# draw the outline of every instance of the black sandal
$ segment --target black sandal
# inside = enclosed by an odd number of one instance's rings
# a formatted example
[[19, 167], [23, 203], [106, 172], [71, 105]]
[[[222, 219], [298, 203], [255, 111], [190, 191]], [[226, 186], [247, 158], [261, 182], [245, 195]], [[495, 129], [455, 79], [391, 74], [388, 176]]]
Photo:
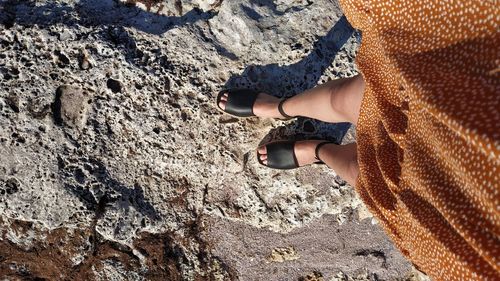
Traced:
[[[258, 95], [261, 91], [257, 91], [248, 89], [231, 89], [229, 90], [223, 90], [219, 92], [216, 102], [218, 107], [225, 112], [238, 117], [251, 117], [256, 115], [253, 112], [253, 107]], [[295, 118], [285, 113], [283, 109], [283, 105], [286, 99], [282, 99], [278, 106], [278, 110], [282, 116], [288, 119]], [[228, 93], [228, 97], [224, 111], [219, 105], [221, 98], [224, 93]]]
[[[263, 163], [260, 159], [260, 155], [257, 151], [257, 159], [260, 164], [271, 168], [278, 169], [294, 169], [300, 167], [297, 160], [296, 156], [294, 152], [294, 148], [296, 141], [276, 141], [278, 142], [273, 142], [266, 145], [267, 157], [267, 165]], [[331, 141], [325, 141], [318, 144], [315, 149], [315, 156], [318, 161], [317, 161], [312, 164], [325, 164], [319, 157], [319, 151], [322, 146], [329, 143], [334, 143]]]

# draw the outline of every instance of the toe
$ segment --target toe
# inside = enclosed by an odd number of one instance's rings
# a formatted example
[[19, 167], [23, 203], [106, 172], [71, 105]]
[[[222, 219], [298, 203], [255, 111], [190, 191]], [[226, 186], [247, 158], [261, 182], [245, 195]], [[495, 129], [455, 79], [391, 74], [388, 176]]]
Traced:
[[259, 146], [258, 150], [257, 150], [260, 155], [266, 155], [267, 158], [267, 150], [265, 145], [260, 147]]
[[261, 161], [267, 160], [267, 154], [259, 154], [259, 157]]
[[228, 95], [226, 94], [224, 94], [221, 96], [221, 100], [226, 101], [227, 101], [228, 97]]
[[219, 105], [219, 107], [223, 110], [225, 110], [226, 104], [227, 101], [223, 100], [221, 100], [218, 105]]

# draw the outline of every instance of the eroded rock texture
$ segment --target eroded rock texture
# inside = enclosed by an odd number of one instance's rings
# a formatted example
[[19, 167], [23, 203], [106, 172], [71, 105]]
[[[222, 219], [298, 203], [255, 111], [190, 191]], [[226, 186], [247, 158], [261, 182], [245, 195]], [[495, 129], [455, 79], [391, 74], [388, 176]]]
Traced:
[[227, 0], [128, 1], [96, 0], [18, 1], [0, 0], [0, 215], [0, 275], [8, 278], [44, 278], [48, 280], [264, 280], [314, 280], [383, 280], [410, 278], [411, 267], [394, 248], [366, 211], [350, 186], [325, 167], [308, 167], [290, 171], [277, 171], [260, 167], [255, 158], [255, 149], [259, 143], [274, 139], [323, 137], [342, 143], [354, 141], [354, 130], [347, 124], [327, 124], [302, 118], [287, 122], [253, 118], [238, 120], [219, 112], [213, 102], [219, 89], [231, 87], [257, 88], [280, 97], [291, 96], [325, 81], [356, 74], [354, 59], [361, 35], [349, 25], [336, 2], [324, 0], [311, 1]]

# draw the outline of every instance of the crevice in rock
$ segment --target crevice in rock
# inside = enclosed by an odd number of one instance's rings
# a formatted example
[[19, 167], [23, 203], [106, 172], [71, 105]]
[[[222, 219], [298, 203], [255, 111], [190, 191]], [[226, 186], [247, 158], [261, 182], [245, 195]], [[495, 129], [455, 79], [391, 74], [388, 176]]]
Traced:
[[120, 81], [110, 78], [109, 78], [106, 83], [107, 87], [114, 93], [118, 93], [122, 92], [122, 83]]
[[12, 94], [10, 94], [5, 100], [7, 104], [15, 113], [19, 113], [20, 112], [19, 105], [19, 99], [16, 95]]
[[53, 114], [54, 123], [59, 126], [62, 126], [63, 123], [62, 114], [61, 108], [62, 106], [61, 102], [62, 90], [61, 86], [57, 88], [55, 97], [54, 101], [51, 105], [52, 110]]
[[355, 256], [368, 257], [374, 257], [382, 260], [382, 266], [383, 268], [387, 268], [387, 258], [385, 252], [384, 252], [380, 250], [372, 250], [364, 249], [359, 251], [358, 251], [354, 254]]

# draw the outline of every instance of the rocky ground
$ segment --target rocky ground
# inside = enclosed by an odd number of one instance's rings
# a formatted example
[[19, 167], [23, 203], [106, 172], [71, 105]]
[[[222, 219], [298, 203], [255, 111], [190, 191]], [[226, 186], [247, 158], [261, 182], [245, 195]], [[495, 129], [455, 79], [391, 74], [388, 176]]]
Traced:
[[413, 280], [419, 279], [411, 266], [392, 245], [350, 187], [326, 167], [317, 166], [288, 171], [269, 170], [256, 162], [255, 149], [259, 143], [292, 137], [302, 139], [321, 137], [344, 143], [355, 141], [354, 129], [348, 124], [328, 124], [302, 118], [292, 121], [251, 118], [238, 120], [218, 111], [213, 101], [219, 90], [234, 87], [257, 88], [280, 97], [289, 97], [326, 80], [356, 75], [354, 58], [362, 36], [348, 24], [337, 2], [329, 0], [212, 0], [142, 1], [92, 0], [22, 1], [0, 0], [0, 277], [6, 280]]

